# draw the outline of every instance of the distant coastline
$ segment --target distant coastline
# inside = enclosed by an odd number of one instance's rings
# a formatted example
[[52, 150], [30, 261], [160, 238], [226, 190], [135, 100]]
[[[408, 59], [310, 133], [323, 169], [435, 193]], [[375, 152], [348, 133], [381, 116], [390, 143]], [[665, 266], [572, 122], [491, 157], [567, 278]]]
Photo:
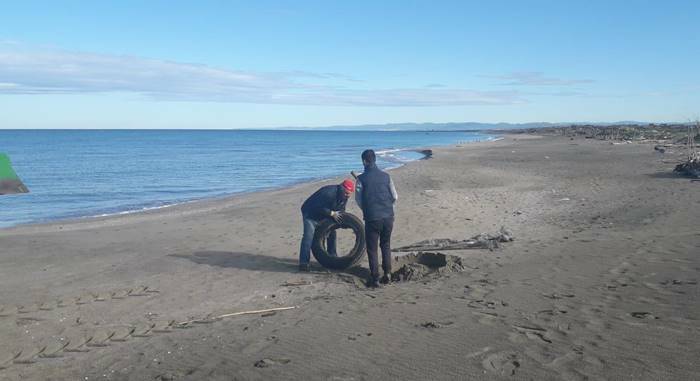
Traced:
[[[419, 123], [410, 122], [404, 123], [371, 124], [359, 125], [341, 125], [314, 127], [305, 127], [301, 126], [293, 127], [281, 127], [280, 130], [295, 130], [304, 131], [308, 130], [327, 131], [404, 131], [451, 132], [457, 131], [470, 132], [474, 132], [498, 130], [498, 131], [518, 129], [550, 128], [557, 127], [586, 125], [601, 126], [613, 126], [630, 125], [643, 126], [648, 125], [653, 126], [658, 124], [636, 121], [617, 121], [615, 122], [537, 122], [513, 123], [500, 122], [494, 123], [473, 122]], [[664, 123], [675, 125], [684, 123]]]

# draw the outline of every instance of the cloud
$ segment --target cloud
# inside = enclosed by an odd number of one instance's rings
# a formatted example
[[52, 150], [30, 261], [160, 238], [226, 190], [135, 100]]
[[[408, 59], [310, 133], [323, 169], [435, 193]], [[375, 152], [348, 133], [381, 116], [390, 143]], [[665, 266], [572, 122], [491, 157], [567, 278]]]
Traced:
[[362, 89], [342, 87], [332, 84], [341, 81], [352, 83], [360, 81], [350, 76], [337, 73], [313, 73], [300, 71], [269, 73], [217, 68], [201, 64], [177, 62], [124, 55], [110, 55], [42, 48], [38, 49], [12, 43], [0, 43], [0, 94], [71, 94], [123, 92], [139, 94], [153, 100], [303, 105], [348, 106], [436, 106], [471, 105], [500, 105], [526, 102], [518, 91], [484, 91], [465, 89], [437, 88]]
[[567, 97], [587, 97], [592, 95], [587, 93], [579, 91], [561, 90], [559, 91], [553, 91], [547, 92], [543, 91], [533, 92], [535, 91], [522, 92], [521, 94], [525, 96], [544, 96]]
[[472, 91], [460, 89], [416, 89], [406, 88], [404, 89], [370, 90], [347, 90], [321, 91], [304, 95], [305, 100], [296, 96], [297, 101], [301, 99], [303, 104], [350, 105], [357, 106], [448, 106], [471, 105], [497, 105], [527, 103], [517, 92], [509, 91]]
[[541, 72], [515, 72], [505, 75], [482, 75], [481, 77], [501, 80], [506, 82], [499, 83], [500, 85], [511, 86], [569, 86], [594, 82], [593, 80], [587, 79], [564, 79], [552, 77], [547, 77]]
[[346, 74], [329, 72], [325, 73], [317, 73], [298, 70], [293, 71], [289, 71], [276, 73], [278, 76], [285, 77], [303, 78], [326, 79], [332, 79], [353, 82], [365, 82], [361, 80]]

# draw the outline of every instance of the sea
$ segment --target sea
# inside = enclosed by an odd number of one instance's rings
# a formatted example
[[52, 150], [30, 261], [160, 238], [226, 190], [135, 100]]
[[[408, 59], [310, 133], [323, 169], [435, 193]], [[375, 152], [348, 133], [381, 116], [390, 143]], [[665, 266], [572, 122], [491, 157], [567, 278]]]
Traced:
[[347, 175], [353, 170], [361, 172], [361, 151], [374, 148], [378, 155], [378, 165], [384, 169], [394, 168], [423, 157], [417, 148], [443, 146], [469, 142], [493, 140], [494, 136], [475, 132], [407, 131], [231, 130], [0, 130], [0, 152], [8, 153], [15, 171], [31, 192], [26, 194], [0, 196], [0, 227], [130, 213], [171, 206], [181, 203], [285, 187], [300, 183]]

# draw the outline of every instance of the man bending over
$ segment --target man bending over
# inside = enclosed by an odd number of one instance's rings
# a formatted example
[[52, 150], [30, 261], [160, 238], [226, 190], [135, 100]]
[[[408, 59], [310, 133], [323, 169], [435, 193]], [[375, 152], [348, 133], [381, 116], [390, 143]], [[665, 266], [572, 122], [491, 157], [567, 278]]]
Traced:
[[[355, 186], [351, 180], [345, 180], [339, 185], [330, 185], [322, 187], [310, 196], [303, 204], [301, 208], [303, 223], [303, 236], [301, 241], [299, 259], [299, 270], [307, 272], [310, 270], [310, 255], [311, 247], [316, 227], [323, 219], [332, 218], [339, 222], [341, 217], [341, 213], [345, 211], [348, 198], [354, 190]], [[327, 245], [328, 253], [333, 256], [337, 256], [336, 249], [336, 233], [334, 229], [329, 235], [327, 241]]]

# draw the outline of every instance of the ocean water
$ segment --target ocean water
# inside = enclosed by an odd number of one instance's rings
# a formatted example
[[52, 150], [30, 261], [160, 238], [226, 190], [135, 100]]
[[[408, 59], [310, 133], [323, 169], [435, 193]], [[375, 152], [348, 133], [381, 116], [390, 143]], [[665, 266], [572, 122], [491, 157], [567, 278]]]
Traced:
[[30, 190], [29, 194], [0, 196], [0, 227], [70, 218], [110, 215], [163, 207], [184, 202], [288, 186], [296, 183], [349, 174], [351, 170], [362, 171], [360, 155], [364, 149], [371, 148], [378, 152], [378, 165], [386, 169], [423, 157], [411, 148], [457, 144], [461, 142], [492, 139], [488, 135], [464, 132], [324, 131], [236, 130], [219, 131], [185, 130], [0, 130], [0, 151], [8, 154], [17, 173]]

